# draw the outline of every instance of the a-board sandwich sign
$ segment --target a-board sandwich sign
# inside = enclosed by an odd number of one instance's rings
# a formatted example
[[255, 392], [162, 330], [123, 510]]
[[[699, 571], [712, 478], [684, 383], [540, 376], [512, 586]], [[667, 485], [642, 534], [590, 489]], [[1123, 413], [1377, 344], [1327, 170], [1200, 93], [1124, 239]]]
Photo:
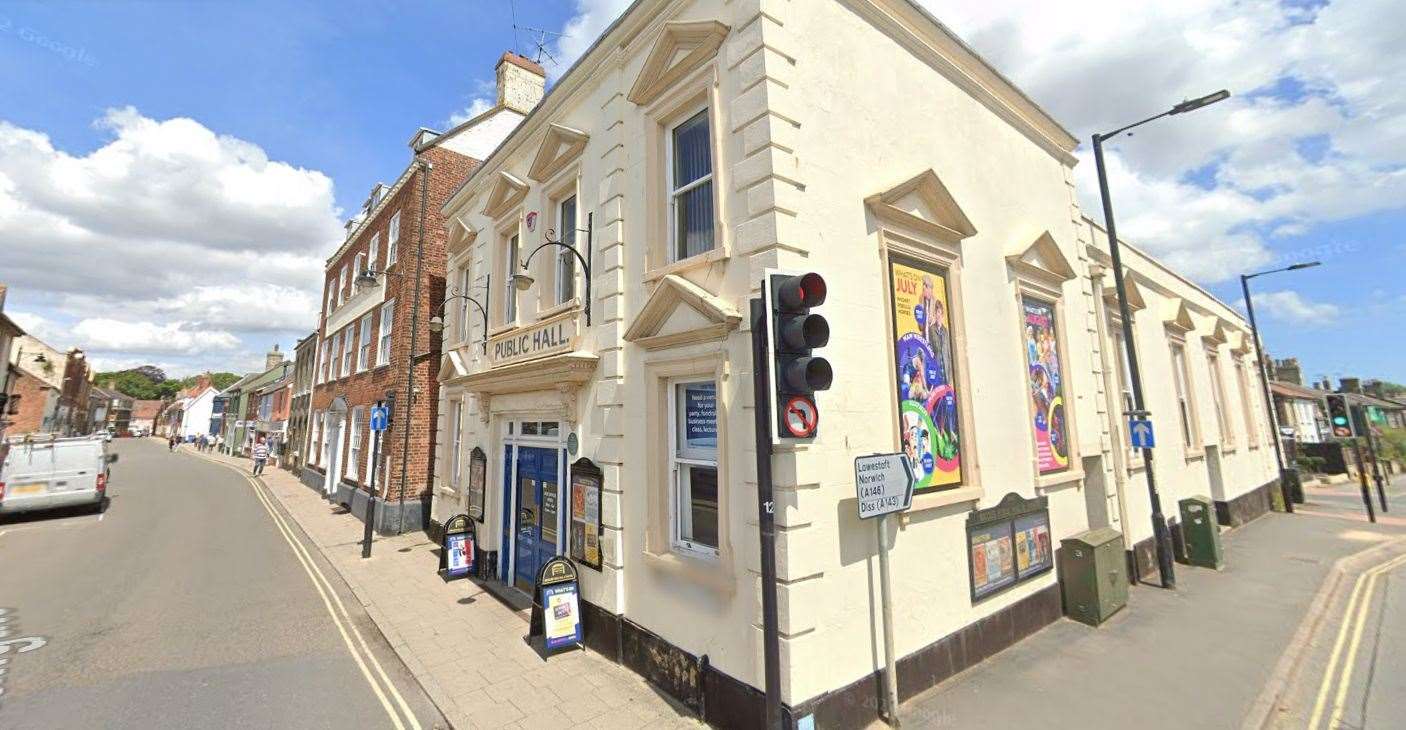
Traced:
[[543, 635], [545, 652], [551, 653], [567, 647], [583, 647], [584, 635], [580, 608], [578, 571], [570, 559], [564, 556], [558, 556], [546, 562], [539, 571], [536, 584], [530, 635]]
[[476, 533], [473, 523], [467, 514], [459, 514], [449, 519], [445, 524], [439, 570], [446, 580], [468, 576], [474, 569]]

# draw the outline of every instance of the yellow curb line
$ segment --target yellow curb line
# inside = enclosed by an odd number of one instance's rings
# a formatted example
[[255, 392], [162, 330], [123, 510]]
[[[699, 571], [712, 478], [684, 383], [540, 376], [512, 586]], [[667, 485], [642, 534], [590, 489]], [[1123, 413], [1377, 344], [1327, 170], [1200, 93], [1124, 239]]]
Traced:
[[[1313, 730], [1317, 728], [1325, 707], [1337, 671], [1338, 661], [1346, 644], [1348, 651], [1328, 722], [1329, 729], [1339, 724], [1356, 657], [1378, 576], [1406, 563], [1406, 555], [1402, 555], [1365, 570], [1356, 581], [1344, 615], [1346, 619], [1341, 626], [1323, 678], [1307, 728]], [[1351, 642], [1346, 641], [1350, 632], [1352, 637]]]

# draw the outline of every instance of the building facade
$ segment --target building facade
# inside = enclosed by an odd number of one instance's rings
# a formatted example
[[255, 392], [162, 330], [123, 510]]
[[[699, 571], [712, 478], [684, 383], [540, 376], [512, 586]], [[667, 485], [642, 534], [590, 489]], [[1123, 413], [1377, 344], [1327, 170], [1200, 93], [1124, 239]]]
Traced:
[[[497, 65], [497, 103], [488, 111], [442, 134], [422, 128], [411, 140], [412, 161], [390, 186], [376, 185], [359, 214], [348, 222], [346, 239], [327, 261], [314, 388], [311, 398], [310, 457], [304, 480], [366, 519], [371, 500], [379, 504], [377, 530], [390, 534], [424, 527], [429, 509], [440, 358], [426, 325], [444, 299], [446, 222], [440, 210], [444, 202], [475, 167], [525, 117], [542, 94], [544, 75], [541, 67], [515, 54], [505, 54]], [[377, 449], [369, 428], [369, 410], [379, 401], [393, 401], [395, 414]], [[376, 452], [381, 456], [378, 465], [371, 462]]]
[[[913, 505], [891, 530], [901, 694], [909, 697], [1055, 620], [1062, 610], [1051, 550], [1058, 540], [1101, 526], [1121, 531], [1134, 572], [1154, 571], [1145, 468], [1126, 443], [1126, 385], [1106, 237], [1079, 209], [1073, 187], [1076, 139], [928, 14], [908, 0], [850, 0], [792, 4], [752, 0], [690, 0], [632, 5], [448, 201], [448, 282], [468, 299], [445, 300], [433, 520], [465, 513], [475, 520], [483, 574], [529, 593], [536, 570], [552, 555], [569, 554], [579, 564], [587, 644], [629, 665], [721, 727], [754, 727], [760, 719], [762, 665], [750, 308], [766, 270], [815, 271], [825, 276], [834, 387], [818, 396], [818, 435], [779, 446], [773, 459], [782, 697], [792, 722], [811, 715], [819, 727], [863, 726], [875, 718], [876, 671], [882, 666], [873, 524], [857, 519], [853, 459], [872, 453], [905, 453], [920, 479]], [[1277, 473], [1246, 324], [1234, 310], [1131, 245], [1124, 255], [1134, 331], [1158, 443], [1156, 475], [1169, 516], [1181, 498], [1205, 494], [1228, 525], [1267, 511]], [[1027, 543], [977, 537], [971, 520], [1001, 504], [1035, 505]]]
[[18, 401], [12, 403], [10, 397], [16, 384], [17, 373], [12, 372], [10, 361], [13, 344], [16, 339], [24, 334], [23, 330], [5, 314], [4, 309], [7, 287], [0, 283], [0, 444], [3, 444], [12, 405], [17, 411]]
[[295, 350], [294, 371], [291, 403], [288, 421], [288, 456], [281, 461], [281, 466], [300, 475], [307, 462], [310, 435], [309, 426], [311, 411], [311, 398], [317, 354], [318, 338], [315, 332], [298, 341]]

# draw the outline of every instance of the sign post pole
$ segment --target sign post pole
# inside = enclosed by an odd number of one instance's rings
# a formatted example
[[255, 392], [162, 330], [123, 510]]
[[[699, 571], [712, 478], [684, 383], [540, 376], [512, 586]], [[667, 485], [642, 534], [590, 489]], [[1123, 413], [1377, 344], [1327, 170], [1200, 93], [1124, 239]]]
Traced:
[[880, 572], [881, 602], [882, 609], [885, 661], [884, 685], [885, 689], [887, 720], [894, 727], [899, 726], [895, 652], [894, 643], [889, 552], [887, 537], [887, 514], [883, 514], [876, 521]]
[[752, 328], [755, 434], [758, 498], [758, 516], [763, 624], [763, 641], [765, 700], [765, 728], [782, 728], [780, 688], [778, 602], [777, 598], [774, 509], [771, 468], [772, 443], [771, 430], [772, 408], [768, 369], [767, 326], [769, 314], [761, 298], [752, 299], [750, 312]]
[[880, 596], [885, 658], [884, 685], [885, 699], [884, 718], [892, 726], [899, 727], [896, 669], [887, 522], [889, 514], [908, 510], [911, 505], [916, 476], [906, 457], [901, 453], [861, 456], [855, 459], [855, 477], [859, 518], [866, 519], [876, 517], [876, 531], [880, 573]]
[[373, 438], [372, 466], [368, 480], [368, 503], [362, 545], [362, 559], [371, 558], [373, 534], [373, 526], [375, 513], [376, 483], [376, 475], [379, 465], [379, 448], [382, 433], [386, 426], [386, 417], [383, 401], [377, 401], [371, 413], [370, 422]]

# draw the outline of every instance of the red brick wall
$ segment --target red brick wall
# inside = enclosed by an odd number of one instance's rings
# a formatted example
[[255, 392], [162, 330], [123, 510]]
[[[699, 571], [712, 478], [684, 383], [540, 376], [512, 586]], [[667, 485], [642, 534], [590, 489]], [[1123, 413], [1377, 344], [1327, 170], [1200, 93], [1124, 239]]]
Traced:
[[13, 393], [20, 396], [16, 415], [6, 416], [10, 421], [5, 431], [5, 436], [16, 436], [43, 431], [43, 420], [45, 408], [51, 388], [41, 380], [21, 370], [16, 370], [17, 378], [14, 382]]
[[[321, 303], [325, 307], [328, 291], [337, 285], [343, 263], [354, 264], [355, 255], [366, 252], [373, 235], [381, 233], [380, 263], [383, 268], [387, 257], [387, 237], [390, 220], [396, 211], [402, 211], [396, 264], [388, 268], [385, 297], [396, 301], [390, 363], [314, 387], [312, 410], [316, 413], [327, 410], [337, 397], [345, 398], [348, 419], [356, 406], [371, 406], [391, 389], [396, 393], [397, 407], [392, 427], [382, 435], [381, 449], [387, 482], [391, 487], [388, 496], [392, 501], [427, 493], [432, 489], [440, 350], [439, 337], [428, 331], [427, 323], [444, 299], [447, 229], [440, 208], [476, 166], [478, 161], [448, 150], [432, 147], [417, 157], [433, 166], [423, 183], [427, 189], [424, 210], [424, 251], [414, 351], [429, 356], [419, 359], [413, 371], [417, 390], [412, 404], [406, 404], [406, 377], [411, 355], [412, 312], [416, 309], [414, 292], [421, 217], [421, 191], [423, 171], [417, 169], [343, 252], [328, 263]], [[359, 428], [362, 454], [370, 454], [371, 436], [364, 421]], [[410, 437], [404, 484], [401, 478], [401, 455], [408, 423]], [[352, 468], [357, 482], [365, 486], [368, 480], [364, 458]], [[372, 342], [379, 341], [380, 308], [373, 310]], [[359, 352], [359, 328], [354, 325], [345, 329], [352, 334], [354, 352]], [[324, 323], [320, 327], [317, 348], [329, 336]], [[341, 431], [344, 440], [350, 437], [351, 428], [344, 426]], [[310, 426], [317, 434], [317, 424]]]

